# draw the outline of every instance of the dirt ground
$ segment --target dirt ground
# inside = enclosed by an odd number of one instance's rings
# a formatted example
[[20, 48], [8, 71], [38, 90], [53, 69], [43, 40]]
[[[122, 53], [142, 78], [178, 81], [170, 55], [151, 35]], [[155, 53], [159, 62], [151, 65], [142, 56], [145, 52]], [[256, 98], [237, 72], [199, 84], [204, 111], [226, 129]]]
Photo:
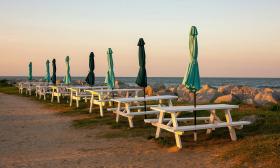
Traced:
[[0, 93], [0, 168], [13, 167], [18, 167], [22, 168], [29, 167], [68, 167], [141, 167], [188, 167], [192, 168], [201, 167], [225, 167], [216, 163], [213, 159], [216, 154], [212, 147], [206, 148], [185, 148], [178, 152], [174, 152], [169, 148], [160, 146], [153, 141], [142, 138], [115, 138], [111, 139], [101, 138], [97, 135], [102, 131], [111, 129], [103, 126], [93, 129], [77, 129], [71, 126], [73, 117], [56, 115], [56, 111], [48, 109], [40, 103], [31, 100], [27, 98], [9, 95]]

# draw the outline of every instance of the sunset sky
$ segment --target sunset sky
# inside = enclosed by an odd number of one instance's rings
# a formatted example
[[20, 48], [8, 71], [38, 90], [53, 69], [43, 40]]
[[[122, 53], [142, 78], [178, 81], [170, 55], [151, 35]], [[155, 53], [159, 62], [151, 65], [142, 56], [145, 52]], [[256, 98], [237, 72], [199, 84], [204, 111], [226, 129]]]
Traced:
[[86, 76], [88, 69], [88, 57], [91, 50], [95, 53], [96, 67], [95, 72], [97, 76], [104, 76], [107, 69], [106, 50], [110, 47], [113, 51], [116, 76], [136, 76], [138, 69], [138, 50], [137, 43], [139, 38], [143, 37], [146, 43], [147, 67], [148, 76], [183, 76], [189, 60], [188, 34], [192, 25], [197, 26], [198, 30], [199, 59], [200, 73], [202, 77], [280, 77], [280, 0], [167, 0], [71, 0], [0, 0], [0, 76], [27, 75], [29, 61], [33, 62], [33, 74], [38, 76], [45, 75], [45, 60], [56, 58], [58, 71], [58, 75], [63, 75], [66, 70], [64, 60], [66, 56], [70, 55], [71, 72], [72, 76]]

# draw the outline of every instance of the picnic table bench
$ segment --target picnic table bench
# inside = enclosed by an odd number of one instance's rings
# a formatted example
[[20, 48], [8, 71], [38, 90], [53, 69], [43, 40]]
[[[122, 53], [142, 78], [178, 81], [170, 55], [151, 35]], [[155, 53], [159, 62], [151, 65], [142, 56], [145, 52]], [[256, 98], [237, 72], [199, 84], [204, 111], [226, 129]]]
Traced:
[[40, 100], [43, 95], [44, 99], [45, 101], [46, 99], [46, 95], [51, 94], [52, 94], [51, 90], [50, 90], [49, 86], [45, 85], [36, 85], [36, 89], [35, 93], [36, 91], [36, 96], [40, 97], [39, 98]]
[[[147, 123], [151, 123], [152, 125], [157, 127], [156, 132], [155, 138], [159, 138], [161, 129], [174, 133], [177, 147], [182, 148], [181, 138], [180, 136], [184, 134], [185, 131], [207, 130], [206, 133], [209, 134], [216, 128], [227, 127], [229, 130], [230, 136], [232, 141], [237, 140], [235, 129], [241, 129], [244, 125], [248, 125], [251, 123], [248, 121], [233, 121], [230, 113], [231, 109], [240, 108], [236, 105], [220, 104], [214, 104], [210, 105], [199, 105], [195, 107], [193, 106], [182, 106], [156, 107], [152, 107], [151, 109], [159, 112], [158, 119], [145, 119], [144, 121]], [[205, 124], [191, 125], [178, 126], [178, 121], [192, 121], [195, 119], [192, 117], [178, 118], [180, 113], [185, 112], [191, 113], [194, 111], [210, 111], [210, 117], [197, 117], [197, 120], [202, 120], [209, 122]], [[225, 114], [226, 122], [221, 121], [216, 114], [216, 110], [222, 110]], [[165, 118], [166, 114], [170, 114], [171, 118]]]
[[[116, 114], [116, 122], [120, 121], [119, 120], [119, 116], [127, 117], [128, 119], [129, 125], [132, 129], [133, 125], [133, 117], [139, 115], [158, 114], [159, 112], [155, 110], [144, 111], [140, 111], [143, 110], [145, 108], [144, 106], [140, 106], [140, 102], [142, 102], [147, 101], [145, 102], [152, 101], [157, 101], [160, 103], [156, 104], [150, 105], [145, 106], [148, 108], [151, 108], [157, 106], [163, 106], [163, 100], [167, 100], [169, 106], [172, 106], [172, 100], [179, 98], [177, 96], [169, 95], [163, 95], [161, 96], [155, 96], [139, 97], [135, 97], [121, 98], [111, 99], [111, 101], [115, 102], [118, 104], [117, 108], [109, 109], [106, 110], [110, 111], [114, 111], [112, 112]], [[135, 112], [130, 111], [136, 109], [139, 111]]]
[[74, 99], [76, 102], [76, 106], [78, 109], [79, 105], [79, 101], [82, 99], [84, 99], [86, 103], [88, 98], [89, 100], [91, 97], [91, 93], [90, 95], [87, 91], [86, 93], [85, 90], [94, 90], [105, 89], [108, 87], [106, 86], [72, 86], [74, 87], [70, 87], [66, 88], [70, 91], [70, 106], [72, 106], [72, 103]]
[[89, 113], [93, 113], [92, 112], [93, 105], [98, 105], [100, 109], [100, 116], [103, 116], [103, 108], [106, 104], [108, 101], [111, 106], [112, 104], [111, 98], [116, 98], [115, 95], [116, 92], [118, 94], [117, 97], [121, 97], [122, 94], [125, 93], [125, 96], [128, 97], [129, 95], [129, 93], [135, 93], [135, 97], [139, 97], [138, 96], [139, 91], [142, 91], [142, 89], [134, 89], [131, 88], [127, 89], [109, 89], [91, 90], [84, 90], [87, 92], [91, 94], [90, 106]]
[[53, 103], [55, 96], [57, 100], [57, 103], [60, 103], [60, 97], [63, 97], [70, 96], [70, 90], [69, 92], [67, 88], [71, 86], [63, 85], [52, 85], [54, 86], [50, 86], [51, 90], [51, 95], [52, 95], [51, 99], [51, 103], [52, 101]]
[[20, 82], [18, 83], [19, 93], [20, 93], [22, 94], [25, 89], [25, 93], [31, 95], [32, 95], [32, 91], [36, 90], [36, 89], [35, 85], [43, 82]]

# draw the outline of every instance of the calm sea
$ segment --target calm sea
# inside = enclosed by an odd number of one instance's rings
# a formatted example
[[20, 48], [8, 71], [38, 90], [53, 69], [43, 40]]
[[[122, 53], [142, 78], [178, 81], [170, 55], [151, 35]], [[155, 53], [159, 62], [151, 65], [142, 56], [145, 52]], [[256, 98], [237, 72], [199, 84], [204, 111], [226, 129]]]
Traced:
[[[244, 85], [252, 87], [263, 88], [263, 87], [280, 88], [280, 78], [235, 78], [215, 77], [216, 78], [210, 77], [203, 77], [205, 78], [201, 78], [202, 85], [203, 84], [208, 84], [211, 86], [216, 87], [227, 84], [240, 85]], [[178, 77], [149, 77], [147, 82], [151, 85], [158, 83], [163, 84], [167, 86], [177, 85], [181, 83], [182, 82], [182, 78]], [[135, 86], [135, 77], [117, 77], [116, 79], [126, 83], [132, 86]], [[26, 80], [26, 77], [20, 76], [0, 76], [0, 79], [17, 80]], [[103, 83], [104, 81], [104, 77], [96, 77], [96, 83]], [[80, 80], [84, 81], [85, 77], [72, 77], [72, 80]], [[40, 79], [43, 77], [34, 77], [34, 79]], [[62, 79], [62, 77], [58, 77], [58, 79]]]

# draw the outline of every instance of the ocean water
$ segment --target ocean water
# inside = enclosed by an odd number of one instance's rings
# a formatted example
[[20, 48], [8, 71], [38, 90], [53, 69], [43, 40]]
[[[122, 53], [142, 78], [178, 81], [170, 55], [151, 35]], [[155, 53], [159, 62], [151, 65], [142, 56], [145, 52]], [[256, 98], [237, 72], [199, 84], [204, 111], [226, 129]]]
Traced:
[[[280, 78], [236, 78], [216, 77], [202, 77], [201, 79], [201, 83], [204, 84], [209, 84], [210, 86], [217, 87], [228, 84], [237, 85], [242, 85], [259, 88], [269, 87], [272, 88], [280, 88]], [[148, 84], [153, 85], [158, 83], [163, 84], [167, 86], [171, 86], [180, 84], [182, 82], [182, 78], [180, 77], [149, 77], [148, 80]], [[116, 77], [116, 80], [119, 80], [130, 85], [131, 86], [136, 86], [135, 81], [136, 77]], [[17, 80], [17, 81], [22, 80], [26, 80], [27, 78], [28, 77], [20, 76], [0, 76], [0, 79]], [[96, 83], [99, 84], [104, 83], [104, 77], [96, 77]], [[86, 77], [72, 77], [72, 80], [79, 80], [84, 81]], [[42, 77], [34, 77], [35, 81], [36, 80], [42, 79]], [[62, 80], [62, 76], [57, 78]]]

